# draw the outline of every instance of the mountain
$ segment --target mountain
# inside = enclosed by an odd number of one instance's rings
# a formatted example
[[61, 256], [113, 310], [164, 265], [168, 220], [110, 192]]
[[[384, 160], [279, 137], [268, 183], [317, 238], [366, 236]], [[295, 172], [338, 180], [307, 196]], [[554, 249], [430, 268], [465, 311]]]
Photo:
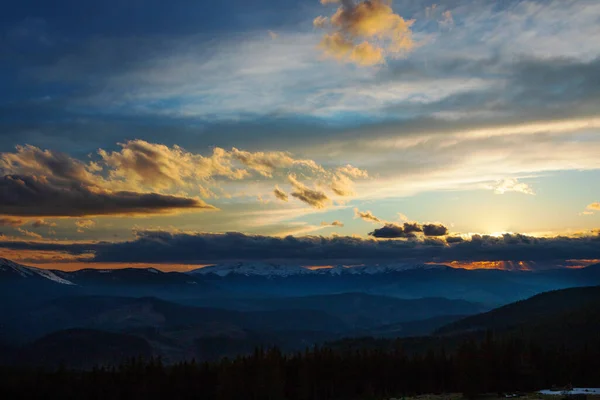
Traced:
[[213, 275], [224, 277], [231, 275], [272, 277], [288, 277], [300, 275], [330, 276], [345, 275], [378, 274], [410, 270], [413, 269], [429, 269], [450, 268], [442, 265], [397, 263], [354, 266], [337, 265], [337, 266], [312, 269], [302, 266], [271, 263], [255, 262], [235, 262], [208, 266], [200, 268], [187, 272], [190, 275]]
[[316, 310], [324, 312], [341, 320], [348, 326], [354, 329], [366, 329], [388, 324], [426, 319], [446, 315], [473, 315], [489, 309], [481, 304], [460, 300], [440, 298], [402, 299], [392, 297], [373, 295], [362, 293], [342, 293], [338, 294], [276, 298], [226, 298], [187, 300], [190, 304], [201, 306], [209, 306], [244, 311], [289, 310], [293, 309]]
[[[516, 302], [484, 313], [468, 317], [445, 326], [439, 329], [435, 334], [456, 334], [468, 332], [486, 330], [507, 331], [512, 329], [526, 327], [530, 328], [542, 325], [548, 326], [555, 324], [555, 328], [564, 323], [571, 323], [577, 320], [575, 316], [589, 315], [590, 317], [596, 314], [600, 315], [600, 286], [573, 288], [547, 292], [537, 295], [525, 300]], [[593, 321], [599, 321], [600, 318], [592, 318], [585, 322], [589, 325]]]
[[[291, 309], [245, 312], [212, 308], [191, 307], [149, 297], [139, 298], [96, 296], [80, 296], [55, 299], [21, 314], [9, 320], [0, 321], [3, 332], [4, 342], [27, 347], [29, 343], [52, 333], [75, 329], [81, 329], [132, 335], [147, 341], [156, 355], [160, 355], [169, 361], [174, 361], [198, 357], [202, 354], [226, 354], [241, 343], [252, 348], [258, 345], [271, 346], [276, 344], [288, 349], [300, 349], [326, 339], [333, 339], [342, 332], [349, 330], [348, 326], [339, 319], [320, 310]], [[216, 339], [221, 346], [208, 351], [206, 346], [213, 346]]]
[[258, 268], [262, 265], [240, 263], [233, 268], [225, 266], [206, 267], [188, 274], [199, 279], [215, 288], [228, 292], [230, 296], [241, 298], [260, 297], [294, 297], [357, 292], [369, 294], [408, 299], [416, 299], [426, 297], [440, 297], [482, 303], [491, 308], [528, 298], [536, 294], [551, 290], [600, 284], [600, 275], [597, 268], [593, 267], [576, 270], [565, 269], [541, 271], [472, 270], [453, 268], [441, 265], [429, 266], [383, 265], [346, 268], [342, 267], [306, 271], [300, 267], [291, 268], [292, 272], [300, 268], [302, 273], [283, 273], [280, 266], [269, 266], [264, 269]]
[[491, 308], [528, 298], [536, 294], [551, 290], [600, 284], [600, 265], [581, 269], [563, 269], [536, 271], [469, 270], [440, 265], [391, 263], [356, 266], [338, 266], [313, 270], [297, 265], [246, 262], [223, 264], [202, 268], [187, 273], [175, 272], [163, 272], [154, 268], [86, 269], [70, 272], [33, 268], [3, 260], [0, 275], [0, 298], [11, 299], [28, 291], [32, 298], [24, 300], [29, 304], [63, 296], [84, 295], [139, 297], [159, 297], [170, 301], [187, 302], [191, 299], [214, 299], [281, 298], [331, 295], [345, 293], [359, 293], [405, 299], [418, 299], [426, 297], [436, 297], [480, 303]]
[[74, 285], [74, 283], [60, 276], [63, 273], [55, 271], [25, 266], [4, 258], [0, 258], [0, 282], [5, 283], [14, 283], [18, 281], [29, 280], [33, 280], [42, 281], [46, 280], [55, 283], [65, 285]]
[[[598, 349], [600, 345], [598, 333], [600, 329], [600, 286], [564, 289], [540, 294], [487, 312], [453, 321], [424, 336], [405, 337], [406, 335], [394, 335], [394, 326], [402, 327], [403, 323], [372, 330], [361, 335], [356, 335], [327, 343], [327, 347], [343, 351], [373, 349], [392, 351], [400, 348], [407, 354], [425, 354], [432, 351], [445, 351], [451, 353], [477, 342], [483, 343], [489, 339], [507, 343], [514, 340], [525, 345], [531, 343], [546, 349], [565, 349], [562, 351], [584, 351], [588, 348]], [[390, 327], [393, 335], [385, 334]]]

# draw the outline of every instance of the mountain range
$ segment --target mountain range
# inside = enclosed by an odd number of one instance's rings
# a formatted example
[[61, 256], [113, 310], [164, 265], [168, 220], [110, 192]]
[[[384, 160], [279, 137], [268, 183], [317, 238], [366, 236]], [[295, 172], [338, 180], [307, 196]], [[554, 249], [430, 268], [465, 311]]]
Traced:
[[[300, 350], [315, 343], [334, 342], [346, 337], [400, 338], [414, 336], [437, 339], [417, 339], [420, 344], [447, 340], [487, 329], [506, 331], [524, 328], [537, 334], [554, 326], [570, 312], [574, 321], [587, 324], [587, 318], [597, 316], [599, 289], [582, 287], [600, 284], [600, 264], [577, 270], [515, 271], [457, 269], [442, 265], [380, 265], [318, 269], [262, 263], [234, 263], [207, 267], [187, 272], [164, 272], [154, 268], [86, 269], [70, 272], [29, 267], [0, 258], [0, 348], [4, 349], [4, 362], [31, 362], [54, 363], [61, 353], [56, 350], [69, 343], [79, 347], [79, 354], [86, 354], [85, 344], [95, 340], [87, 358], [72, 356], [74, 365], [111, 360], [131, 353], [116, 344], [121, 340], [144, 354], [160, 355], [167, 363], [190, 358], [210, 359], [252, 351], [255, 347], [276, 345], [286, 350]], [[106, 352], [107, 358], [99, 357], [102, 342], [111, 350]]]

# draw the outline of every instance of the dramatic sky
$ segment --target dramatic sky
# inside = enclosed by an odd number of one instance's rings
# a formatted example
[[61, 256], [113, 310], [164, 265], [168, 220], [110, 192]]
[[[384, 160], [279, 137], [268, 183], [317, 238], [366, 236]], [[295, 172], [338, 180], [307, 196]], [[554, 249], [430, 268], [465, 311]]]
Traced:
[[100, 2], [23, 0], [5, 5], [0, 14], [0, 256], [41, 266], [119, 265], [127, 263], [204, 264], [233, 260], [275, 260], [313, 265], [370, 262], [453, 262], [457, 265], [581, 265], [600, 258], [600, 103], [600, 3], [596, 0], [447, 0], [436, 3], [422, 0], [254, 0], [203, 1], [181, 0], [108, 0]]

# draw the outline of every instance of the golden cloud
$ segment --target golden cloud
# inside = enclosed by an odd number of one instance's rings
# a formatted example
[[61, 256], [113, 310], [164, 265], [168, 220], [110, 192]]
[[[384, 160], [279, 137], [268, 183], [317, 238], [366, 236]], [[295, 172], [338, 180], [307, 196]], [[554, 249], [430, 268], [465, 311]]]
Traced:
[[21, 219], [12, 218], [8, 218], [2, 217], [4, 218], [0, 218], [0, 226], [4, 226], [17, 227], [22, 225], [26, 222], [25, 221]]
[[331, 201], [328, 197], [324, 192], [308, 188], [307, 186], [298, 181], [294, 174], [288, 175], [288, 179], [293, 186], [294, 190], [291, 194], [292, 196], [309, 205], [315, 208], [325, 208]]
[[377, 217], [373, 215], [371, 211], [360, 212], [358, 208], [354, 209], [355, 218], [360, 218], [364, 220], [370, 222], [379, 223], [383, 223], [386, 222]]
[[[366, 0], [358, 3], [351, 1], [343, 1], [331, 18], [320, 16], [313, 21], [314, 27], [329, 30], [323, 37], [319, 46], [327, 57], [331, 57], [343, 62], [349, 62], [364, 66], [370, 66], [385, 63], [385, 56], [396, 56], [401, 55], [413, 49], [414, 45], [411, 29], [414, 20], [406, 20], [394, 12], [391, 6], [391, 0]], [[321, 4], [335, 3], [333, 1], [327, 0]]]
[[596, 202], [589, 204], [586, 208], [587, 210], [594, 211], [600, 211], [600, 202]]
[[287, 193], [286, 193], [277, 186], [276, 185], [273, 192], [276, 198], [283, 201], [287, 202], [289, 198], [288, 197]]
[[321, 222], [321, 226], [326, 226], [339, 227], [343, 227], [344, 225], [345, 224], [338, 220], [336, 220], [332, 222], [327, 222], [325, 221]]

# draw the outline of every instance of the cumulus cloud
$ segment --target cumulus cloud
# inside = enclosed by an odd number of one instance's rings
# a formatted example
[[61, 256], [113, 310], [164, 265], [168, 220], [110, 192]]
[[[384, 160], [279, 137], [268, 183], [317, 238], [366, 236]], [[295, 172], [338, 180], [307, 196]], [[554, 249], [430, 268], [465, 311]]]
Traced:
[[86, 229], [90, 229], [94, 227], [96, 224], [96, 222], [92, 220], [86, 219], [88, 220], [77, 220], [75, 223], [78, 229], [77, 230], [78, 233], [83, 233]]
[[404, 227], [401, 225], [393, 223], [387, 223], [381, 228], [376, 229], [368, 234], [378, 239], [379, 238], [393, 239], [398, 238], [415, 238], [416, 236], [414, 233], [405, 231]]
[[504, 194], [508, 192], [516, 192], [531, 195], [535, 195], [534, 190], [530, 186], [525, 183], [520, 182], [516, 179], [512, 178], [508, 178], [496, 182], [495, 184], [486, 186], [488, 188], [492, 190], [497, 194]]
[[56, 223], [47, 221], [43, 219], [36, 219], [36, 220], [32, 222], [31, 226], [34, 228], [49, 227], [49, 228], [54, 227], [58, 226], [57, 225]]
[[276, 186], [273, 192], [276, 198], [282, 201], [283, 201], [287, 202], [289, 199], [288, 195], [282, 190], [277, 186]]
[[326, 226], [339, 227], [343, 227], [344, 225], [345, 224], [338, 220], [336, 220], [332, 222], [327, 222], [325, 221], [321, 222], [321, 226]]
[[403, 228], [405, 232], [410, 233], [423, 232], [423, 229], [421, 225], [416, 222], [406, 222], [403, 224]]
[[366, 221], [375, 223], [379, 223], [384, 222], [384, 221], [377, 217], [370, 211], [361, 212], [358, 208], [354, 208], [354, 212], [355, 218], [360, 218]]
[[428, 238], [424, 240], [379, 240], [345, 236], [326, 237], [322, 236], [282, 237], [251, 235], [235, 232], [221, 234], [198, 232], [137, 231], [135, 239], [123, 242], [81, 242], [71, 243], [23, 241], [0, 241], [0, 248], [22, 253], [31, 251], [58, 252], [85, 258], [89, 261], [108, 262], [148, 262], [195, 263], [220, 262], [238, 260], [275, 260], [285, 262], [306, 262], [312, 265], [322, 264], [327, 265], [333, 262], [352, 263], [379, 262], [430, 262], [441, 263], [489, 261], [533, 261], [533, 268], [548, 266], [565, 265], [565, 260], [583, 259], [594, 260], [600, 259], [600, 231], [572, 237], [559, 236], [551, 237], [535, 237], [519, 234], [505, 234], [501, 236], [474, 235], [469, 239], [446, 239], [446, 244], [436, 238]]
[[464, 240], [462, 237], [458, 236], [450, 236], [446, 238], [446, 242], [449, 244], [460, 243], [464, 241]]
[[369, 233], [369, 235], [378, 238], [386, 238], [390, 239], [395, 238], [417, 238], [419, 233], [420, 234], [424, 235], [426, 240], [429, 237], [436, 237], [448, 235], [448, 228], [441, 224], [424, 224], [422, 225], [416, 222], [406, 222], [402, 224], [398, 224], [393, 222], [386, 222], [384, 226]]
[[422, 229], [425, 236], [443, 236], [447, 234], [448, 234], [448, 228], [441, 224], [424, 224], [423, 226], [422, 224]]
[[[412, 36], [411, 27], [414, 21], [406, 20], [394, 12], [391, 6], [391, 0], [367, 0], [356, 3], [352, 0], [344, 0], [336, 3], [341, 3], [334, 14], [329, 18], [322, 16], [317, 17], [312, 23], [315, 27], [327, 30], [321, 41], [320, 46], [326, 56], [331, 57], [343, 62], [349, 62], [364, 66], [370, 66], [385, 63], [385, 56], [397, 56], [411, 50], [414, 46]], [[335, 3], [328, 0], [326, 4]]]
[[288, 177], [289, 182], [293, 185], [294, 190], [290, 195], [309, 205], [315, 208], [325, 208], [331, 201], [325, 193], [321, 191], [308, 188], [308, 187], [299, 181], [294, 174], [290, 174]]
[[119, 144], [122, 150], [110, 152], [100, 149], [98, 153], [109, 170], [112, 185], [119, 184], [140, 187], [150, 187], [156, 190], [184, 187], [217, 176], [224, 177], [234, 180], [242, 179], [250, 175], [247, 170], [234, 167], [231, 163], [231, 156], [237, 149], [230, 153], [220, 148], [214, 148], [212, 154], [207, 157], [189, 152], [176, 145], [170, 147], [160, 144], [151, 143], [141, 140], [134, 140]]
[[[0, 205], [4, 204], [0, 214], [20, 216], [68, 216], [157, 213], [180, 209], [216, 209], [195, 197], [216, 198], [218, 193], [228, 196], [219, 185], [220, 180], [239, 181], [245, 179], [277, 179], [283, 181], [291, 173], [292, 178], [287, 178], [294, 188], [293, 196], [316, 208], [324, 208], [331, 201], [324, 192], [309, 188], [296, 179], [295, 171], [328, 185], [339, 195], [348, 196], [353, 193], [353, 178], [367, 177], [367, 172], [350, 165], [327, 170], [313, 160], [294, 158], [290, 153], [281, 151], [255, 152], [241, 150], [234, 147], [229, 151], [221, 148], [213, 148], [212, 154], [206, 156], [188, 151], [176, 145], [171, 147], [142, 140], [132, 140], [119, 144], [120, 149], [114, 151], [98, 150], [98, 159], [85, 163], [61, 153], [30, 146], [18, 146], [16, 153], [0, 153], [0, 176], [4, 176], [0, 184]], [[276, 187], [275, 195], [279, 200], [287, 201], [287, 193]], [[76, 198], [80, 198], [83, 204], [70, 206]], [[99, 207], [105, 199], [107, 207]], [[100, 208], [94, 211], [93, 205]]]
[[431, 238], [424, 240], [379, 240], [345, 236], [326, 237], [322, 236], [282, 237], [251, 235], [235, 232], [219, 234], [211, 233], [193, 233], [158, 231], [137, 231], [135, 239], [123, 242], [75, 243], [0, 241], [0, 247], [23, 250], [56, 251], [80, 255], [94, 253], [93, 261], [104, 262], [147, 262], [200, 263], [239, 260], [279, 260], [287, 262], [309, 262], [313, 265], [320, 263], [342, 262], [357, 263], [385, 261], [402, 262], [433, 262], [440, 263], [457, 261], [464, 262], [487, 261], [530, 261], [545, 265], [557, 265], [573, 259], [600, 259], [600, 236], [597, 232], [575, 237], [556, 236], [539, 238], [520, 234], [505, 234], [501, 236], [474, 235], [469, 239], [458, 240], [452, 239], [444, 241]]

